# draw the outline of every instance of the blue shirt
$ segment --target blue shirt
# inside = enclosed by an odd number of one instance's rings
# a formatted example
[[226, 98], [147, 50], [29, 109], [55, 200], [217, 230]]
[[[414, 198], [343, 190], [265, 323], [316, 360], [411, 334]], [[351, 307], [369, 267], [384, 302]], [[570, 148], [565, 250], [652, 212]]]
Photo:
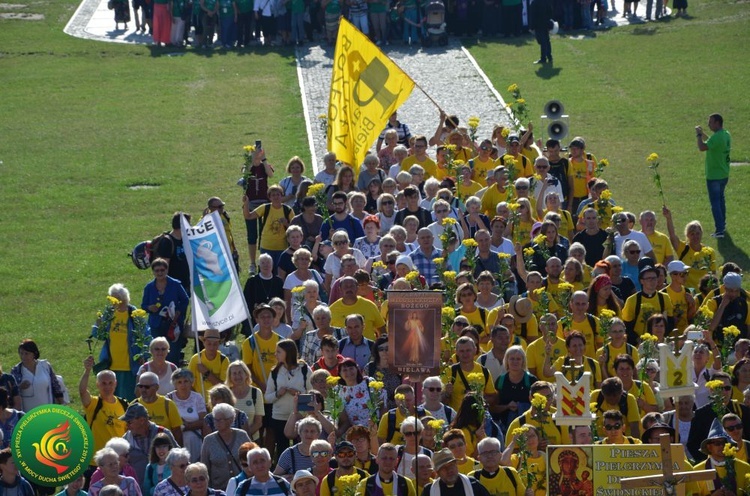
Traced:
[[332, 215], [331, 219], [333, 227], [327, 222], [324, 222], [321, 229], [321, 235], [324, 241], [330, 239], [330, 234], [340, 229], [347, 231], [350, 242], [360, 237], [364, 237], [365, 235], [362, 225], [359, 220], [347, 213], [347, 217], [343, 220], [339, 221]]
[[428, 287], [432, 284], [439, 282], [439, 279], [436, 266], [433, 260], [442, 256], [442, 251], [433, 247], [432, 253], [428, 258], [422, 251], [420, 247], [408, 255], [412, 260], [416, 269], [425, 279]]

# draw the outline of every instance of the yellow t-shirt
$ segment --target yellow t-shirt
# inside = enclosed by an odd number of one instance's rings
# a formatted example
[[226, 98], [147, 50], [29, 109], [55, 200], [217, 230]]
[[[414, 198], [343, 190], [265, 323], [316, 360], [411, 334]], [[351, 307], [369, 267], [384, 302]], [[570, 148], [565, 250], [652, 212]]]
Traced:
[[[462, 310], [457, 314], [467, 317], [471, 325], [479, 331], [480, 338], [488, 335], [488, 321], [489, 313], [483, 309], [480, 311], [479, 307], [475, 307], [474, 312], [468, 313]], [[480, 346], [482, 352], [488, 351], [492, 346], [491, 342], [488, 342]], [[482, 319], [482, 313], [483, 313], [486, 318]]]
[[[657, 292], [650, 298], [640, 292], [628, 297], [622, 310], [622, 319], [626, 322], [634, 321], [634, 332], [639, 336], [645, 332], [646, 328], [646, 322], [649, 316], [655, 313], [662, 313], [669, 317], [673, 317], [673, 306], [670, 298], [668, 294], [661, 292]], [[636, 316], [636, 309], [639, 295], [641, 299], [640, 313]], [[660, 304], [659, 295], [661, 295], [661, 299], [663, 303], [663, 308]]]
[[[463, 462], [457, 462], [457, 466], [460, 474], [468, 475], [472, 472], [476, 470], [481, 469], [482, 465], [478, 461], [468, 455]], [[473, 443], [469, 441], [469, 439], [467, 436], [467, 453], [474, 452], [469, 450], [471, 450], [473, 445], [475, 451], [477, 441], [475, 437]], [[467, 435], [466, 429], [462, 429], [465, 435]]]
[[[600, 384], [602, 380], [601, 368], [598, 361], [593, 358], [584, 355], [583, 362], [583, 371], [579, 372], [575, 378], [578, 381], [584, 372], [590, 372], [590, 376], [591, 388], [592, 390]], [[563, 371], [563, 366], [566, 356], [563, 356], [556, 359], [553, 365], [555, 371], [563, 372], [569, 381], [572, 380], [572, 373]]]
[[[279, 334], [272, 332], [270, 338], [266, 339], [262, 338], [257, 331], [249, 338], [244, 341], [242, 345], [242, 359], [251, 371], [253, 379], [253, 385], [263, 390], [272, 370], [276, 366], [277, 362], [275, 355], [276, 345], [281, 339]], [[251, 340], [255, 346], [251, 347]]]
[[674, 256], [673, 249], [669, 238], [666, 234], [656, 231], [652, 234], [647, 236], [654, 252], [655, 258], [657, 262], [666, 265], [665, 260], [667, 256]]
[[[534, 491], [534, 496], [546, 496], [546, 457], [544, 453], [540, 452], [540, 456], [528, 457], [527, 460], [527, 465], [530, 471], [536, 475]], [[520, 458], [518, 454], [511, 454], [511, 466], [517, 470], [520, 476], [526, 480], [526, 472], [521, 469], [520, 464]]]
[[109, 337], [110, 341], [110, 353], [112, 361], [110, 366], [110, 370], [115, 371], [130, 371], [130, 353], [127, 336], [128, 328], [129, 310], [123, 312], [115, 310], [113, 319], [110, 325]]
[[[514, 467], [501, 467], [494, 475], [484, 470], [478, 470], [468, 474], [477, 479], [482, 486], [486, 489], [491, 496], [524, 496], [526, 489], [525, 484]], [[508, 470], [515, 481], [515, 490], [513, 482], [508, 479]]]
[[[530, 319], [525, 323], [516, 322], [514, 333], [517, 336], [521, 337], [526, 341], [530, 343], [537, 339], [539, 336], [538, 321], [536, 315], [532, 315]], [[506, 306], [501, 307], [497, 307], [490, 310], [487, 316], [487, 327], [489, 331], [496, 324], [500, 324], [499, 320], [508, 310]]]
[[[460, 365], [456, 364], [452, 366], [444, 368], [441, 378], [444, 384], [453, 383], [453, 391], [450, 400], [447, 404], [457, 411], [460, 407], [463, 399], [467, 390], [463, 380], [461, 378]], [[466, 379], [471, 373], [479, 373], [485, 376], [484, 394], [494, 394], [497, 392], [493, 383], [491, 375], [487, 369], [474, 361], [472, 371], [462, 373]], [[455, 369], [455, 378], [453, 372]]]
[[[200, 352], [200, 360], [204, 366], [208, 368], [210, 372], [217, 376], [223, 384], [226, 379], [227, 371], [229, 363], [229, 359], [218, 351], [216, 355], [211, 361], [206, 356], [205, 349]], [[189, 370], [193, 373], [195, 378], [193, 386], [194, 391], [199, 392], [203, 391], [207, 404], [209, 404], [209, 391], [212, 386], [210, 383], [202, 381], [202, 377], [198, 369], [199, 358], [196, 353], [191, 359], [188, 366]]]
[[597, 409], [597, 403], [602, 390], [597, 389], [591, 392], [591, 405], [590, 403], [591, 413], [596, 414], [596, 427], [599, 437], [605, 437], [605, 431], [603, 425], [603, 413], [609, 410], [620, 410], [623, 414], [625, 418], [625, 433], [630, 434], [630, 424], [635, 422], [640, 424], [640, 413], [636, 399], [632, 394], [628, 394], [627, 399], [627, 414], [620, 409], [618, 404], [610, 404], [603, 397], [600, 407]]
[[[99, 397], [95, 396], [91, 396], [91, 402], [85, 409], [86, 422], [90, 425], [94, 439], [94, 452], [102, 448], [112, 437], [123, 437], [128, 428], [124, 421], [118, 419], [125, 414], [126, 409], [117, 398], [112, 404], [102, 400], [102, 406], [95, 418], [93, 415], [99, 401]], [[92, 458], [90, 463], [95, 466], [96, 464]]]
[[586, 160], [575, 160], [571, 157], [569, 160], [569, 177], [572, 177], [573, 195], [576, 198], [583, 198], [588, 196], [588, 190], [587, 181], [591, 173], [588, 169], [594, 167], [592, 163]]
[[[740, 488], [745, 487], [746, 478], [750, 473], [750, 465], [742, 460], [735, 459], [734, 464], [736, 487]], [[688, 494], [699, 495], [707, 495], [711, 494], [718, 488], [714, 480], [702, 481], [695, 481], [694, 486], [694, 491], [690, 494], [690, 484], [688, 487]], [[711, 467], [717, 472], [718, 479], [724, 479], [727, 475], [726, 466], [717, 467], [715, 465]], [[706, 461], [702, 461], [694, 466], [694, 470], [706, 470]]]
[[330, 306], [332, 318], [331, 322], [331, 326], [344, 328], [346, 316], [352, 314], [359, 314], [363, 316], [364, 320], [364, 329], [363, 334], [366, 339], [376, 340], [376, 330], [384, 326], [385, 322], [377, 307], [373, 302], [362, 297], [357, 297], [357, 302], [352, 305], [345, 305], [342, 298], [338, 300]]
[[[575, 225], [572, 218], [571, 214], [566, 210], [560, 210], [556, 212], [561, 218], [560, 226], [559, 227], [558, 232], [561, 237], [568, 237], [569, 232], [572, 231], [575, 235]], [[543, 212], [542, 219], [550, 211], [546, 208]], [[540, 202], [544, 200], [540, 198]]]
[[498, 204], [508, 200], [508, 189], [499, 190], [496, 184], [486, 190], [482, 197], [481, 204], [481, 211], [491, 219], [496, 216], [496, 209]]
[[549, 297], [549, 301], [547, 311], [542, 306], [541, 300], [541, 296], [534, 295], [534, 298], [530, 298], [532, 302], [533, 312], [536, 318], [539, 319], [547, 312], [552, 313], [558, 316], [562, 315], [561, 309], [557, 302], [554, 298], [553, 295], [546, 290], [542, 288], [543, 291], [547, 292], [547, 296]]
[[533, 222], [528, 222], [521, 220], [517, 224], [513, 223], [512, 242], [524, 245], [531, 241], [531, 233], [533, 226]]
[[[595, 329], [592, 329], [587, 315], [582, 321], [578, 322], [573, 321], [570, 328], [570, 331], [578, 331], [582, 333], [586, 340], [585, 355], [591, 357], [597, 357], [596, 352], [597, 346], [601, 346], [603, 343], [598, 333], [600, 325], [598, 317], [593, 317], [595, 325]], [[561, 339], [565, 339], [563, 328], [562, 318], [558, 323], [557, 335]]]
[[[282, 221], [284, 218], [284, 206], [277, 208], [270, 206], [268, 217], [267, 216], [262, 233], [259, 233], [260, 237], [260, 247], [265, 250], [280, 251], [285, 250], [288, 246], [286, 238], [286, 228]], [[264, 215], [266, 207], [265, 204], [256, 208], [253, 212], [258, 215], [259, 220]], [[293, 219], [294, 213], [291, 209], [287, 218], [288, 223]]]
[[[319, 486], [319, 496], [324, 496], [343, 495], [344, 487], [335, 469], [321, 480]], [[355, 467], [354, 474], [360, 475], [360, 481], [367, 478], [370, 474], [362, 470], [357, 470]], [[333, 490], [332, 492], [329, 488], [328, 476], [334, 478]]]
[[674, 254], [676, 260], [680, 260], [690, 267], [685, 282], [685, 287], [698, 290], [699, 286], [700, 280], [708, 271], [705, 266], [715, 273], [717, 269], [715, 251], [710, 247], [701, 244], [701, 251], [705, 250], [705, 255], [701, 255], [691, 249], [681, 240]]
[[475, 196], [476, 193], [484, 187], [480, 183], [473, 180], [471, 184], [467, 184], [463, 182], [458, 186], [458, 194], [461, 198], [465, 199], [471, 196]]
[[631, 356], [636, 364], [640, 358], [637, 348], [636, 348], [626, 342], [620, 347], [616, 347], [610, 343], [603, 346], [598, 349], [595, 356], [598, 357], [603, 354], [607, 360], [606, 361], [606, 369], [608, 377], [615, 377], [614, 361], [617, 356], [621, 354], [626, 354]]
[[[544, 374], [544, 364], [547, 357], [545, 353], [545, 346], [544, 337], [540, 338], [530, 343], [526, 350], [527, 358], [527, 368], [540, 380], [551, 382], [555, 382], [554, 375], [548, 376]], [[567, 353], [567, 351], [564, 340], [557, 338], [552, 348], [552, 356], [553, 362]]]
[[483, 161], [478, 157], [476, 157], [472, 160], [474, 165], [472, 179], [483, 187], [486, 187], [487, 185], [486, 181], [487, 173], [492, 170], [497, 166], [498, 162], [497, 160], [489, 159], [487, 161]]
[[[557, 409], [553, 406], [549, 406], [548, 411], [549, 415], [543, 426], [544, 433], [549, 445], [571, 444], [569, 432], [567, 426], [557, 426], [551, 416]], [[521, 426], [520, 419], [522, 416], [525, 420], [524, 425], [531, 425], [537, 428], [538, 431], [542, 429], [541, 423], [533, 418], [531, 414], [531, 408], [519, 417], [515, 418], [509, 425], [506, 434], [506, 445], [510, 443], [514, 438], [513, 431]]]
[[[390, 413], [388, 412], [381, 417], [378, 426], [377, 436], [385, 442], [389, 442], [395, 445], [401, 445], [405, 444], [404, 438], [400, 432], [401, 425], [406, 417], [402, 413], [400, 408], [396, 408], [395, 411], [396, 416], [395, 425], [393, 436], [389, 441], [388, 436], [388, 421]], [[421, 417], [427, 414], [426, 412], [422, 415], [418, 415]], [[413, 412], [409, 412], [408, 416], [413, 414]]]
[[174, 402], [161, 395], [157, 395], [156, 401], [150, 403], [146, 403], [140, 398], [136, 399], [130, 404], [139, 403], [145, 407], [148, 412], [149, 420], [172, 431], [181, 427], [183, 423], [176, 405]]
[[673, 307], [673, 314], [675, 322], [675, 326], [681, 334], [689, 324], [687, 316], [688, 312], [688, 303], [686, 297], [686, 291], [683, 286], [677, 291], [673, 290], [671, 286], [668, 286], [665, 291], [671, 300]]
[[405, 158], [401, 163], [401, 170], [408, 172], [410, 168], [414, 165], [419, 165], [424, 168], [425, 172], [424, 178], [425, 180], [436, 175], [437, 173], [437, 169], [436, 162], [427, 155], [423, 162], [418, 161], [415, 155], [410, 155]]
[[[643, 393], [637, 385], [634, 380], [632, 384], [627, 392], [632, 395], [633, 395], [636, 400], [636, 402], [642, 397], [647, 404], [655, 406], [657, 405], [656, 397], [650, 385], [644, 382], [643, 385]], [[643, 416], [647, 413], [639, 408], [639, 413], [642, 418]]]
[[534, 173], [532, 160], [520, 153], [517, 157], [507, 154], [499, 158], [499, 163], [505, 166], [509, 169], [509, 164], [511, 160], [516, 160], [516, 177], [531, 177]]

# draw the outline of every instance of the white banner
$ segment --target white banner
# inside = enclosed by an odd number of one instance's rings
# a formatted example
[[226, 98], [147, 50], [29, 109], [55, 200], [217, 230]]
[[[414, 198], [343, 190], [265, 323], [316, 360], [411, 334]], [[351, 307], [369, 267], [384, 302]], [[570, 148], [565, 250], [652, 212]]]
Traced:
[[192, 292], [192, 326], [194, 332], [208, 329], [217, 329], [221, 331], [232, 327], [247, 319], [249, 315], [220, 216], [218, 212], [213, 212], [201, 219], [195, 227], [191, 227], [183, 216], [181, 221], [184, 250], [189, 264]]

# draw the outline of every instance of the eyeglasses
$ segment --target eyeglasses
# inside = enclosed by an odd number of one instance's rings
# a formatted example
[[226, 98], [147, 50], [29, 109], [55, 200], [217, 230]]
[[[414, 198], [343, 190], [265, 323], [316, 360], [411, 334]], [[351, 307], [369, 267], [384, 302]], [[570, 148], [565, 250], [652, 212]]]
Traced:
[[207, 481], [207, 477], [202, 475], [200, 476], [194, 477], [190, 479], [189, 478], [189, 482], [194, 484], [198, 483], [205, 482]]
[[336, 454], [337, 457], [346, 458], [350, 458], [354, 456], [355, 454], [353, 451], [349, 450], [344, 450], [346, 451], [341, 451], [337, 453]]
[[621, 428], [623, 424], [619, 423], [614, 423], [616, 424], [604, 424], [604, 429], [608, 431], [617, 430]]
[[425, 389], [428, 391], [433, 392], [442, 392], [442, 387], [426, 387]]
[[416, 436], [417, 434], [417, 432], [415, 431], [408, 431], [403, 433], [403, 436], [406, 437]]
[[733, 424], [735, 425], [725, 426], [725, 430], [728, 432], [732, 432], [743, 429], [743, 425], [741, 424]]
[[330, 451], [326, 450], [321, 450], [323, 451], [311, 451], [311, 457], [314, 458], [318, 458], [325, 457], [329, 455], [330, 455]]

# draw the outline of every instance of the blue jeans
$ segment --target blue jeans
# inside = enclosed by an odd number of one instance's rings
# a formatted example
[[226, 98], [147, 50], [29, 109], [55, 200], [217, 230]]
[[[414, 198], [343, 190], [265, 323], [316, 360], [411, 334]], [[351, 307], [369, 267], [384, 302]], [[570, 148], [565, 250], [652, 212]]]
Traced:
[[[417, 27], [411, 24], [404, 21], [403, 42], [408, 42], [410, 37], [414, 43], [419, 42], [421, 38]], [[418, 23], [419, 19], [418, 9], [406, 9], [404, 12], [404, 18], [409, 20], [415, 23]]]
[[593, 23], [591, 9], [591, 3], [587, 4], [581, 4], [581, 22], [583, 28], [589, 30], [593, 28]]
[[726, 227], [726, 216], [725, 193], [725, 189], [728, 182], [728, 178], [717, 180], [706, 180], [709, 199], [714, 220], [716, 232], [724, 232]]

